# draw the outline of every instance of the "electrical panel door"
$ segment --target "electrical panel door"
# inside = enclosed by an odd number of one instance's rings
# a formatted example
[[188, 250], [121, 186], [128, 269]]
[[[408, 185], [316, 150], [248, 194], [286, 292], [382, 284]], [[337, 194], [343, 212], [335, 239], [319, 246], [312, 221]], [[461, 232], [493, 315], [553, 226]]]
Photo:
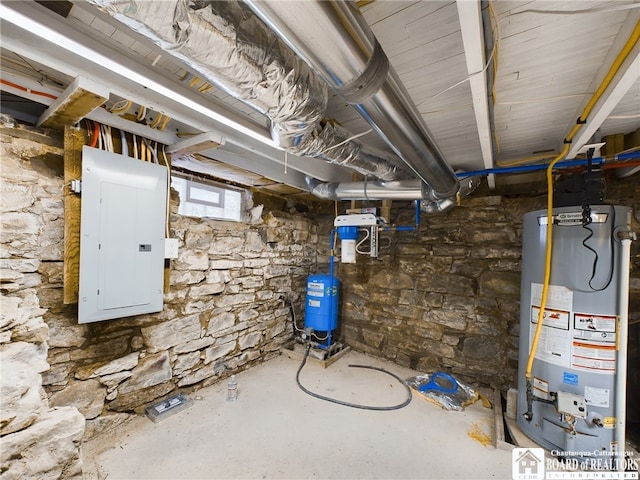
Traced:
[[82, 174], [79, 313], [79, 324], [160, 311], [163, 307], [164, 261], [164, 244], [166, 213], [167, 178], [168, 172], [166, 167], [84, 146], [83, 151]]

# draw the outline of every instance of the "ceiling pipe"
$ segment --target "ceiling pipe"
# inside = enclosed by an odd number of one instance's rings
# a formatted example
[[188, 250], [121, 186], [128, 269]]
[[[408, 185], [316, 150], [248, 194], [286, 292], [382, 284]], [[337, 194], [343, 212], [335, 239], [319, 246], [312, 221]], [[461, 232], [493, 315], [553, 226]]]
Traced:
[[429, 199], [436, 201], [453, 198], [458, 193], [459, 183], [453, 171], [436, 145], [427, 127], [366, 21], [353, 2], [312, 0], [295, 2], [245, 0], [252, 10], [302, 59], [334, 90], [361, 115], [407, 165], [429, 188]]
[[426, 195], [424, 183], [418, 179], [386, 182], [377, 180], [371, 181], [334, 183], [324, 183], [310, 177], [306, 177], [307, 184], [312, 194], [320, 198], [335, 200], [381, 200], [385, 199], [404, 200], [420, 200]]
[[400, 200], [422, 200], [421, 209], [426, 213], [431, 214], [444, 212], [455, 206], [459, 197], [467, 196], [479, 186], [485, 176], [470, 176], [460, 179], [459, 183], [460, 187], [457, 195], [445, 199], [435, 200], [430, 199], [428, 189], [424, 183], [418, 179], [393, 181], [371, 181], [332, 183], [321, 182], [310, 177], [304, 178], [312, 194], [320, 198], [337, 201], [346, 200], [383, 200], [387, 199]]

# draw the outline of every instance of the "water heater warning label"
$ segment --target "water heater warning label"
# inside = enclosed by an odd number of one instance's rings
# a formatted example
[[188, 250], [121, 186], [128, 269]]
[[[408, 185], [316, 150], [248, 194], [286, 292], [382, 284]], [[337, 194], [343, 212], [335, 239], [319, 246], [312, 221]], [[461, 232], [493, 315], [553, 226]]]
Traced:
[[600, 315], [580, 313], [575, 313], [573, 324], [572, 353], [571, 363], [573, 368], [594, 373], [614, 375], [616, 367], [616, 317], [611, 315]]
[[[570, 330], [570, 312], [565, 310], [549, 309], [545, 309], [542, 329], [540, 335], [535, 357], [540, 360], [565, 367], [570, 367], [570, 345], [571, 341]], [[532, 343], [538, 321], [540, 310], [539, 306], [531, 306], [531, 314], [530, 343]]]

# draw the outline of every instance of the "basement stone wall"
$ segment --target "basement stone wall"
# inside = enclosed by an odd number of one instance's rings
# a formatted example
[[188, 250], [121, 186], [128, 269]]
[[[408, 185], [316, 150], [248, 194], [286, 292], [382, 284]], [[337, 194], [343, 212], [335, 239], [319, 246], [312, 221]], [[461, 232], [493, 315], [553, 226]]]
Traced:
[[[525, 212], [546, 208], [546, 196], [531, 198], [512, 198], [489, 196], [464, 198], [461, 205], [444, 214], [423, 216], [419, 231], [380, 234], [380, 254], [377, 260], [358, 254], [356, 265], [336, 263], [336, 273], [341, 281], [340, 317], [339, 326], [342, 341], [356, 349], [426, 373], [446, 371], [471, 384], [503, 389], [517, 386], [522, 219]], [[640, 240], [632, 243], [630, 307], [630, 336], [629, 386], [640, 393], [640, 379], [638, 345], [640, 314]], [[607, 192], [609, 203], [632, 206], [634, 211], [632, 229], [640, 235], [640, 184], [637, 177], [610, 183]], [[415, 221], [415, 209], [407, 202], [393, 202], [392, 222], [397, 225], [412, 225]], [[325, 226], [321, 232], [328, 240], [330, 226]]]
[[132, 412], [142, 413], [145, 406], [178, 391], [191, 392], [279, 354], [281, 347], [293, 337], [290, 303], [303, 306], [306, 279], [317, 263], [317, 227], [315, 221], [298, 212], [268, 211], [261, 205], [250, 209], [247, 222], [227, 222], [178, 216], [176, 194], [171, 201], [171, 233], [180, 242], [179, 257], [171, 261], [170, 286], [160, 313], [79, 325], [77, 321], [77, 305], [63, 305], [63, 179], [62, 140], [37, 130], [5, 123], [0, 131], [2, 179], [1, 255], [2, 323], [0, 327], [0, 352], [22, 349], [21, 360], [35, 364], [29, 374], [41, 383], [32, 387], [41, 394], [41, 410], [74, 411], [82, 421], [82, 431], [72, 439], [77, 440], [87, 439], [126, 420]]
[[62, 214], [61, 181], [56, 180], [57, 172], [51, 168], [51, 161], [59, 158], [62, 153], [61, 141], [38, 132], [22, 131], [19, 139], [6, 134], [13, 131], [3, 120], [0, 129], [0, 230], [1, 234], [0, 255], [0, 478], [7, 480], [30, 478], [47, 479], [82, 479], [82, 463], [80, 448], [85, 430], [85, 417], [73, 406], [55, 407], [44, 392], [42, 376], [50, 369], [47, 356], [51, 336], [45, 317], [48, 311], [42, 305], [38, 294], [44, 286], [43, 280], [60, 251]]

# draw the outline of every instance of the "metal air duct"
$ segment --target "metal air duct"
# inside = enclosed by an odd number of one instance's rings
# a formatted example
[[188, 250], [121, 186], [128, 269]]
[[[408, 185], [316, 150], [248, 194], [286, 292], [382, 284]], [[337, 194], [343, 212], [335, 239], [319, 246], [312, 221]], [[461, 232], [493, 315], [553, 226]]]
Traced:
[[353, 2], [312, 0], [294, 2], [245, 0], [254, 12], [333, 89], [361, 115], [423, 182], [429, 186], [429, 196], [435, 201], [449, 199], [455, 196], [459, 189], [459, 182], [433, 140], [429, 131], [368, 25]]
[[466, 176], [459, 181], [459, 189], [456, 196], [438, 200], [430, 200], [428, 189], [420, 179], [392, 181], [374, 181], [331, 183], [324, 183], [306, 176], [306, 181], [311, 193], [318, 197], [333, 200], [382, 200], [386, 199], [401, 200], [423, 200], [421, 208], [425, 213], [432, 214], [445, 212], [456, 205], [458, 197], [464, 197], [473, 192], [481, 183], [484, 176]]
[[327, 102], [327, 85], [243, 4], [229, 1], [187, 0], [89, 0], [125, 25], [147, 37], [169, 54], [185, 63], [205, 79], [239, 100], [267, 116], [271, 122], [271, 136], [279, 147], [293, 154], [324, 159], [328, 162], [345, 166], [362, 174], [386, 180], [408, 178], [411, 174], [401, 161], [391, 154], [367, 148], [352, 139], [352, 134], [324, 119]]

